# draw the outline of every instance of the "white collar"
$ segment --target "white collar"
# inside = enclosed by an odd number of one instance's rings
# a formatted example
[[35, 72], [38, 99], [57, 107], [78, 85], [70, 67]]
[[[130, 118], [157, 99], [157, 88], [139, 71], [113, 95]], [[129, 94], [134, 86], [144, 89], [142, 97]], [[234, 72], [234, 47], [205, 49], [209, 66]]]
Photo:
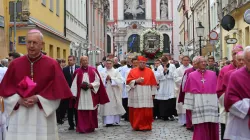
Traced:
[[69, 66], [72, 67], [74, 70], [75, 66], [75, 63], [73, 66]]

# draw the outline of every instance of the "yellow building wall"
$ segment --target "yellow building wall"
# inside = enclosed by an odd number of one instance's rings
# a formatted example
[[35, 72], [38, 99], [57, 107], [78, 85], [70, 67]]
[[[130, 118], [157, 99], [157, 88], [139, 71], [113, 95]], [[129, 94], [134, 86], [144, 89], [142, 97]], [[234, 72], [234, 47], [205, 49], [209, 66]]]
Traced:
[[245, 11], [250, 8], [250, 3], [249, 3], [238, 9], [233, 11], [230, 15], [234, 17], [236, 23], [234, 29], [238, 29], [237, 30], [233, 30], [229, 32], [223, 29], [222, 32], [222, 43], [223, 57], [227, 57], [230, 59], [232, 59], [231, 54], [232, 47], [236, 45], [234, 44], [227, 44], [225, 38], [229, 37], [230, 38], [237, 38], [238, 42], [236, 43], [239, 44], [243, 45], [243, 47], [249, 46], [250, 44], [250, 40], [249, 36], [250, 32], [250, 28], [249, 24], [247, 24], [244, 20], [243, 16]]
[[[47, 56], [49, 56], [55, 59], [58, 58], [62, 58], [66, 60], [67, 60], [66, 58], [68, 57], [70, 53], [70, 49], [69, 48], [70, 42], [68, 41], [66, 41], [58, 37], [47, 32], [44, 32], [42, 31], [44, 38], [45, 45], [43, 50], [47, 53]], [[16, 49], [18, 53], [27, 54], [26, 44], [19, 44], [18, 41], [18, 37], [21, 36], [26, 36], [27, 33], [29, 29], [24, 29], [20, 28], [18, 29], [17, 30], [17, 40]]]
[[183, 46], [185, 44], [184, 35], [184, 23], [185, 25], [184, 20], [183, 12], [182, 7], [179, 13], [179, 17], [177, 18], [180, 18], [179, 34], [180, 41]]
[[0, 15], [4, 17], [5, 28], [4, 26], [4, 28], [0, 27], [0, 59], [4, 58], [8, 56], [8, 48], [9, 44], [8, 46], [9, 38], [8, 40], [9, 30], [9, 19], [7, 5], [7, 0], [0, 0]]
[[30, 16], [35, 18], [37, 19], [44, 24], [45, 24], [63, 34], [64, 32], [64, 0], [58, 0], [60, 5], [59, 10], [60, 8], [59, 16], [55, 14], [57, 9], [56, 4], [57, 0], [53, 0], [53, 11], [50, 11], [50, 0], [46, 0], [46, 5], [44, 6], [41, 2], [43, 1], [39, 0], [30, 0], [30, 14], [31, 12]]

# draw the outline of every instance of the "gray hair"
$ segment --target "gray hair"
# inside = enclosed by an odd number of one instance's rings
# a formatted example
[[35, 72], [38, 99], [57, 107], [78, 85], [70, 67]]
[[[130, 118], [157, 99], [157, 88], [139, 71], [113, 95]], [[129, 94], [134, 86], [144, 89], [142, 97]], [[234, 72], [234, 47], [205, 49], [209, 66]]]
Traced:
[[8, 66], [8, 59], [2, 59], [1, 62], [2, 65], [6, 67]]
[[43, 41], [43, 37], [44, 39], [43, 35], [40, 30], [36, 29], [34, 29], [30, 30], [27, 34], [27, 35], [35, 33], [38, 33], [40, 37], [41, 41]]
[[244, 52], [243, 56], [244, 54], [244, 58], [245, 58], [247, 53], [250, 52], [250, 46], [246, 46], [248, 47], [245, 47]]
[[192, 62], [196, 62], [198, 58], [198, 56], [195, 56], [192, 61]]

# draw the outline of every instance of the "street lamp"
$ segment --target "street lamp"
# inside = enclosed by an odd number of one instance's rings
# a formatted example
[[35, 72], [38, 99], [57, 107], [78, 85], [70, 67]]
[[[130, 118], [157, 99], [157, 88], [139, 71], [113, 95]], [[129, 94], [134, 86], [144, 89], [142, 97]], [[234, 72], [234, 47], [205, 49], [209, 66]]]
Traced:
[[88, 51], [88, 55], [93, 55], [93, 67], [95, 65], [96, 61], [96, 55], [99, 55], [101, 53], [99, 49], [100, 48], [96, 48], [95, 50]]
[[190, 46], [187, 46], [186, 49], [188, 51], [188, 55], [189, 57], [189, 53], [191, 50]]
[[88, 52], [89, 46], [88, 38], [87, 36], [86, 41], [87, 42], [83, 43], [83, 48], [85, 51], [85, 55], [88, 56]]
[[201, 38], [203, 37], [204, 33], [204, 27], [203, 27], [201, 22], [197, 23], [200, 25], [197, 27], [196, 26], [196, 31], [197, 35], [199, 38], [199, 44], [200, 52], [200, 56], [202, 56], [202, 48], [201, 43], [202, 39]]
[[182, 46], [181, 42], [179, 42], [178, 47], [180, 54], [184, 53], [183, 52], [183, 44]]

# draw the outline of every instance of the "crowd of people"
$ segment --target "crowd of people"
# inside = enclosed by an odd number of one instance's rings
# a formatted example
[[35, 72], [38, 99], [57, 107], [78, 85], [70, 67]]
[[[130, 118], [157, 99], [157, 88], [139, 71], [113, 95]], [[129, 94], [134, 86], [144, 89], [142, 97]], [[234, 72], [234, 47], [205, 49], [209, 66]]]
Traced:
[[202, 56], [195, 56], [191, 62], [189, 56], [180, 55], [179, 61], [174, 61], [168, 56], [163, 56], [149, 64], [147, 58], [143, 56], [129, 56], [124, 60], [119, 61], [117, 57], [112, 58], [108, 57], [104, 57], [101, 62], [96, 64], [94, 67], [90, 66], [88, 56], [82, 56], [80, 59], [80, 65], [76, 65], [76, 59], [73, 55], [68, 57], [68, 66], [65, 59], [58, 59], [54, 60], [41, 51], [44, 45], [42, 33], [38, 30], [34, 29], [27, 32], [27, 55], [21, 56], [17, 53], [10, 53], [8, 59], [1, 59], [0, 72], [0, 96], [3, 97], [5, 105], [2, 116], [6, 116], [7, 123], [4, 124], [6, 135], [6, 140], [54, 140], [59, 139], [57, 124], [63, 124], [66, 119], [68, 122], [69, 130], [75, 130], [80, 133], [89, 133], [94, 131], [98, 126], [98, 114], [102, 117], [103, 124], [107, 127], [118, 126], [121, 120], [130, 122], [132, 129], [136, 131], [149, 131], [153, 129], [152, 124], [154, 120], [161, 119], [165, 121], [171, 121], [178, 120], [179, 125], [186, 127], [188, 131], [193, 131], [193, 140], [219, 140], [219, 132], [221, 132], [221, 139], [244, 140], [250, 139], [250, 87], [247, 81], [250, 80], [250, 47], [245, 47], [245, 49], [240, 45], [236, 45], [232, 51], [232, 56], [233, 60], [228, 62], [226, 59], [220, 62], [215, 62], [213, 55], [206, 58]]

